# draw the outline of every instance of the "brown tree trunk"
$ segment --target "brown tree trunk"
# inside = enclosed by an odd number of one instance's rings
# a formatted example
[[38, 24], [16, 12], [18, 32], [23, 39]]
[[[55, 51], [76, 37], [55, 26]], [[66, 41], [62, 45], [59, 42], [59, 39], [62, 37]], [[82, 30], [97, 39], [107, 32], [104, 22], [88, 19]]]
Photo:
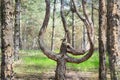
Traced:
[[20, 39], [20, 6], [21, 0], [15, 0], [15, 22], [14, 35], [14, 50], [15, 60], [18, 60], [19, 58], [18, 54], [19, 55]]
[[66, 62], [64, 58], [61, 58], [57, 60], [57, 64], [55, 76], [55, 80], [66, 80], [65, 74], [66, 72]]
[[108, 0], [107, 4], [108, 2], [107, 11], [108, 9], [107, 18], [108, 23], [107, 21], [108, 24], [107, 29], [107, 48], [109, 56], [109, 64], [110, 72], [111, 80], [120, 80], [119, 74], [120, 75], [119, 69], [120, 63], [120, 53], [118, 47], [119, 47], [118, 44], [119, 44], [118, 39], [118, 32], [120, 25], [120, 1], [118, 0]]
[[99, 0], [99, 80], [106, 80], [107, 79], [106, 76], [106, 30], [107, 24], [106, 11], [106, 4], [105, 0]]
[[12, 0], [1, 0], [1, 16], [2, 14], [1, 19], [1, 27], [2, 25], [1, 34], [1, 42], [2, 46], [1, 48], [2, 52], [1, 67], [1, 80], [14, 80], [13, 69], [14, 56], [14, 52], [13, 45], [14, 47], [13, 42], [13, 4]]

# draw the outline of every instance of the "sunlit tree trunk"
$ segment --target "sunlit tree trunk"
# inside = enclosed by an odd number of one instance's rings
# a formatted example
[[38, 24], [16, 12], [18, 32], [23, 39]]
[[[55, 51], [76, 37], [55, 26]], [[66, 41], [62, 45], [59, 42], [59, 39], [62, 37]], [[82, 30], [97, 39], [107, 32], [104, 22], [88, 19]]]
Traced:
[[1, 80], [14, 80], [13, 68], [14, 56], [14, 50], [13, 45], [14, 47], [13, 42], [13, 4], [12, 0], [1, 0], [1, 28], [2, 26], [1, 33], [1, 42], [2, 46], [1, 49], [2, 53], [1, 57], [2, 55], [1, 62]]
[[120, 65], [120, 50], [117, 48], [119, 47], [118, 36], [119, 34], [118, 33], [120, 25], [120, 1], [118, 0], [108, 0], [107, 3], [108, 3], [107, 10], [108, 14], [107, 12], [107, 25], [108, 23], [107, 30], [107, 47], [109, 58], [109, 64], [110, 72], [111, 80], [120, 80], [120, 76], [119, 78], [120, 72], [119, 73]]
[[14, 51], [15, 59], [19, 59], [19, 55], [18, 57], [19, 54], [20, 42], [20, 6], [21, 0], [15, 0], [15, 20], [14, 33]]
[[106, 80], [107, 79], [106, 76], [106, 31], [107, 23], [106, 12], [107, 14], [106, 8], [106, 4], [105, 0], [99, 0], [99, 80]]

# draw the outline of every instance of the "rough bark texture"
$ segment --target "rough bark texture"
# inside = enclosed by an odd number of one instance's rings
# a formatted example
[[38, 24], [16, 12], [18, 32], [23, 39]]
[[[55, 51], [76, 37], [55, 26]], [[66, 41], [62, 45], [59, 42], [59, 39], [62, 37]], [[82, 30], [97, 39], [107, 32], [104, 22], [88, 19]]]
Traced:
[[20, 6], [21, 0], [15, 0], [15, 22], [14, 35], [14, 51], [15, 59], [19, 59], [19, 55], [18, 57], [19, 53], [20, 41]]
[[2, 57], [1, 62], [2, 60], [1, 65], [1, 80], [14, 80], [13, 69], [14, 54], [13, 45], [14, 47], [13, 42], [13, 4], [12, 0], [1, 0], [1, 8], [2, 6], [1, 11], [1, 16], [2, 14], [1, 19], [1, 28], [2, 26], [1, 33], [1, 40], [2, 48], [1, 46], [2, 53]]
[[107, 20], [106, 13], [107, 13], [105, 0], [99, 0], [99, 80], [106, 80], [107, 79], [106, 76], [106, 34]]
[[57, 60], [57, 64], [55, 76], [55, 80], [66, 80], [66, 75], [65, 77], [66, 69], [66, 62], [64, 58], [62, 56], [61, 58]]
[[108, 2], [107, 11], [108, 9], [107, 18], [108, 23], [107, 21], [108, 24], [107, 29], [107, 48], [109, 56], [109, 62], [110, 72], [111, 80], [120, 80], [120, 76], [119, 78], [120, 72], [119, 68], [120, 66], [120, 53], [118, 47], [119, 42], [118, 41], [118, 30], [120, 26], [120, 1], [118, 0], [108, 0], [107, 4]]

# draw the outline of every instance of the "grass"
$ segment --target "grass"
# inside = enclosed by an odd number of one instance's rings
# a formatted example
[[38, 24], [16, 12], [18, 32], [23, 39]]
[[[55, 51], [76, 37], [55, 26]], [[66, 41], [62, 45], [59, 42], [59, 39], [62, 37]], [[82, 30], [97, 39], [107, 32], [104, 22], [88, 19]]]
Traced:
[[79, 64], [68, 63], [68, 67], [71, 69], [75, 70], [79, 71], [77, 70], [84, 71], [96, 71], [98, 69], [99, 65], [99, 57], [98, 59], [99, 56], [97, 51], [95, 51], [91, 58], [86, 61]]
[[[16, 62], [15, 68], [15, 72], [20, 73], [38, 73], [45, 72], [54, 71], [56, 66], [56, 62], [47, 58], [41, 51], [37, 50], [27, 50], [25, 51], [23, 50], [19, 52], [21, 53], [20, 56], [20, 60]], [[92, 57], [86, 61], [84, 62], [79, 64], [67, 63], [67, 69], [69, 70], [84, 71], [98, 71], [99, 62], [98, 53], [99, 52], [95, 51]]]

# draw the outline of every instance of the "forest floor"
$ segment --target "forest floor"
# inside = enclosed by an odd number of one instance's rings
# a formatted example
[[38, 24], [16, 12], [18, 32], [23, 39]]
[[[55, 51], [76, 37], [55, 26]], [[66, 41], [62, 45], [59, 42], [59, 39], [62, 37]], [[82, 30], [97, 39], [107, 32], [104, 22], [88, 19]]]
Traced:
[[[14, 69], [16, 80], [54, 80], [55, 70], [56, 66], [56, 62], [49, 59], [39, 51], [32, 50], [30, 51], [21, 51], [20, 55], [20, 59], [17, 61], [15, 61]], [[69, 63], [67, 64], [66, 77], [67, 79], [65, 80], [98, 80], [98, 68], [99, 64], [98, 59], [98, 54], [96, 51], [93, 56], [88, 60], [87, 61], [80, 64], [73, 64]], [[108, 77], [109, 79], [109, 74], [107, 75]]]
[[[74, 71], [70, 71], [66, 73], [66, 80], [98, 80], [98, 73], [90, 72], [80, 72]], [[16, 77], [17, 75], [16, 79], [19, 80], [54, 80], [54, 72], [43, 72], [45, 73], [36, 74], [38, 73], [32, 74], [27, 74], [29, 73], [25, 74], [17, 74]], [[108, 80], [111, 80], [109, 78], [109, 74], [108, 76]]]

